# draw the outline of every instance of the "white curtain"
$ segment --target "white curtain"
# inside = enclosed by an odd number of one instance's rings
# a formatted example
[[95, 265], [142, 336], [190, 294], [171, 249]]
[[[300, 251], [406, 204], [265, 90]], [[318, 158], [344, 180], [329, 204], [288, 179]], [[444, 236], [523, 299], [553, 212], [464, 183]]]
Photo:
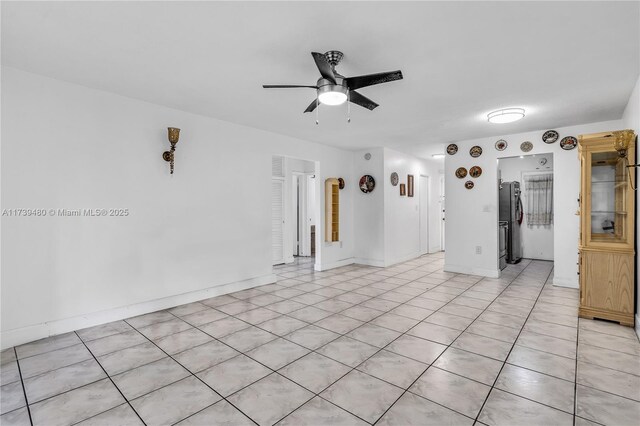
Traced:
[[553, 173], [545, 174], [525, 176], [526, 217], [527, 221], [527, 226], [531, 227], [535, 225], [551, 225], [553, 218]]

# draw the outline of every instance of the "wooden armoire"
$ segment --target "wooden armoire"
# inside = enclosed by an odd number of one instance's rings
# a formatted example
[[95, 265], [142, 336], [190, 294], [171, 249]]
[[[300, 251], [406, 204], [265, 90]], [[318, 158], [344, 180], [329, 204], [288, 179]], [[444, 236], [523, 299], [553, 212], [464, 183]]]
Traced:
[[635, 170], [626, 166], [634, 163], [635, 155], [635, 134], [631, 129], [578, 136], [578, 141], [581, 169], [579, 267], [580, 295], [579, 317], [603, 319], [618, 322], [623, 325], [634, 326], [634, 300], [635, 255], [634, 234]]

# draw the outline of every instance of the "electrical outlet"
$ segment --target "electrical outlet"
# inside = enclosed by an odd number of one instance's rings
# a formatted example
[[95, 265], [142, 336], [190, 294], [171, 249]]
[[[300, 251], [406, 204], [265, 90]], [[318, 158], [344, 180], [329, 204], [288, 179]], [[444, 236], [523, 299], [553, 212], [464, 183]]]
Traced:
[[475, 253], [477, 254], [481, 254], [482, 252], [482, 247], [480, 246], [476, 246], [475, 249]]

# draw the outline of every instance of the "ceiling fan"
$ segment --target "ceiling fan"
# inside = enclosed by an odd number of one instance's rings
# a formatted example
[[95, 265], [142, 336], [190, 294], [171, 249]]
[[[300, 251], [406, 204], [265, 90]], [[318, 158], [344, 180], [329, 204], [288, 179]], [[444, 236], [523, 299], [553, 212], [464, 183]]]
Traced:
[[347, 101], [371, 110], [375, 109], [379, 105], [356, 91], [358, 89], [369, 86], [399, 80], [403, 78], [401, 70], [351, 77], [345, 77], [339, 74], [335, 69], [344, 56], [341, 51], [329, 51], [323, 54], [316, 52], [311, 52], [321, 76], [317, 81], [316, 85], [263, 85], [263, 88], [311, 88], [317, 90], [317, 96], [306, 109], [305, 113], [314, 111], [320, 103], [327, 105], [339, 105]]

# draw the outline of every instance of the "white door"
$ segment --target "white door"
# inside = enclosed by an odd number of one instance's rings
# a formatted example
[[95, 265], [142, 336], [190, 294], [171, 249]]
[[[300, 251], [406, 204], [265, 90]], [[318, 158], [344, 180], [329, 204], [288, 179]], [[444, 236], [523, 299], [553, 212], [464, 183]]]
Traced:
[[420, 254], [425, 254], [429, 252], [428, 227], [428, 204], [429, 206], [428, 197], [428, 186], [429, 180], [428, 176], [420, 175], [419, 180], [419, 195], [420, 231]]
[[284, 263], [284, 181], [281, 179], [272, 179], [272, 260], [273, 265], [281, 264]]
[[445, 227], [446, 229], [445, 222], [445, 187], [444, 176], [440, 176], [440, 201], [439, 199], [440, 206], [440, 222], [441, 250], [445, 252]]

